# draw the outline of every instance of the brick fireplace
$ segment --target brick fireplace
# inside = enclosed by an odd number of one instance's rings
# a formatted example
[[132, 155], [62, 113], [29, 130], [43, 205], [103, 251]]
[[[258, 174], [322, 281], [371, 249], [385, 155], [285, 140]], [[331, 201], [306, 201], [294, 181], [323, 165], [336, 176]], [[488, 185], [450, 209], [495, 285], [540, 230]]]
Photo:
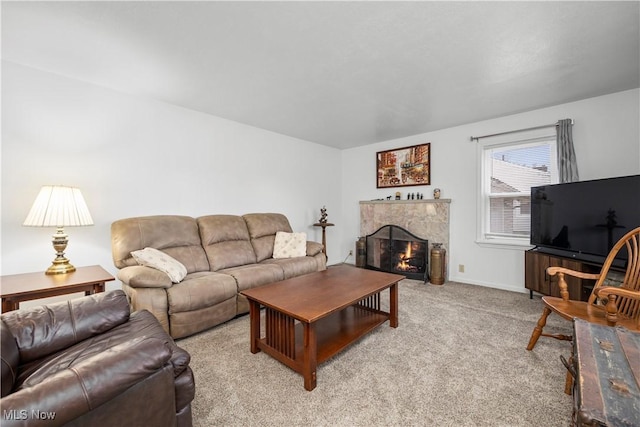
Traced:
[[403, 228], [412, 234], [428, 241], [428, 254], [434, 243], [442, 243], [442, 247], [449, 252], [450, 205], [451, 199], [423, 199], [421, 200], [386, 200], [360, 201], [360, 236], [364, 237], [374, 233], [382, 227], [388, 225], [395, 225]]

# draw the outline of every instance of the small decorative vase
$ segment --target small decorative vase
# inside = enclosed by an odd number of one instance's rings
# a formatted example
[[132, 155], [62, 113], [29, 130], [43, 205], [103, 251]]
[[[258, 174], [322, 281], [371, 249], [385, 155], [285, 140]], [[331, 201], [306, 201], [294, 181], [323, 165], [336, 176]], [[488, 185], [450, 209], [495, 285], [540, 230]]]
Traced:
[[440, 198], [440, 194], [441, 192], [439, 188], [437, 188], [433, 190], [434, 198], [434, 199], [438, 199]]

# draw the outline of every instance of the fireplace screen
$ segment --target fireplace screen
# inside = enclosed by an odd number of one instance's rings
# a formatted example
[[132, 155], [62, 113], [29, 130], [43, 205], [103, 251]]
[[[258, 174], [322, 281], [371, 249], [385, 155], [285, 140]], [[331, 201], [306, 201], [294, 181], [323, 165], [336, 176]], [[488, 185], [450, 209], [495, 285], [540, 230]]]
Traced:
[[408, 278], [428, 281], [428, 241], [414, 235], [401, 227], [393, 225], [385, 225], [371, 235], [366, 236], [366, 268], [405, 275]]

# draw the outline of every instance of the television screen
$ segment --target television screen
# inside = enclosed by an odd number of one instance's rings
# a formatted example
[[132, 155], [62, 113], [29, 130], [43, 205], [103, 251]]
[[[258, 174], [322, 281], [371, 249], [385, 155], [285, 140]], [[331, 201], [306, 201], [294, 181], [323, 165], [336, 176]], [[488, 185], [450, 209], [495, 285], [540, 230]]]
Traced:
[[[624, 234], [640, 225], [640, 175], [533, 187], [531, 191], [531, 244], [537, 246], [541, 250], [582, 260], [602, 263], [612, 247]], [[626, 251], [622, 250], [618, 255], [616, 264], [623, 265], [626, 258]]]

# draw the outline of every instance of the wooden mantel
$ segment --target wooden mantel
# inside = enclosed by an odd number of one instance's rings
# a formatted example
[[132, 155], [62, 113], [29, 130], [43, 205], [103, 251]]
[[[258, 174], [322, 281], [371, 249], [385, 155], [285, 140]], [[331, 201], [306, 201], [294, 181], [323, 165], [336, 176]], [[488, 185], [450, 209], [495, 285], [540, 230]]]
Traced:
[[436, 204], [441, 203], [445, 203], [450, 204], [452, 199], [429, 199], [407, 200], [393, 200], [379, 199], [381, 200], [375, 199], [377, 200], [363, 201], [359, 201], [360, 205], [375, 204], [390, 204], [394, 205], [403, 204], [413, 204], [434, 203]]

